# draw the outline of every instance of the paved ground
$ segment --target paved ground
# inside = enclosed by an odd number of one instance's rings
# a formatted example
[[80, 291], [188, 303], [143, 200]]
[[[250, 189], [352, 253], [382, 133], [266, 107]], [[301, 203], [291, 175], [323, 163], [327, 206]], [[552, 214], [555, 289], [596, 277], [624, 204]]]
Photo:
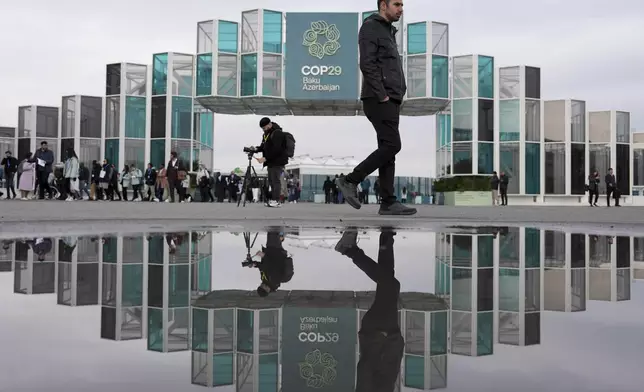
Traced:
[[346, 205], [326, 205], [303, 203], [295, 205], [287, 205], [279, 209], [272, 209], [253, 204], [237, 208], [235, 204], [190, 203], [186, 204], [98, 202], [39, 202], [1, 201], [0, 206], [0, 235], [15, 231], [30, 231], [47, 228], [62, 232], [82, 230], [89, 231], [99, 231], [98, 227], [125, 228], [145, 227], [164, 228], [179, 226], [264, 226], [276, 224], [319, 227], [370, 226], [390, 225], [395, 227], [418, 228], [432, 228], [456, 225], [511, 226], [522, 225], [551, 226], [563, 228], [582, 227], [606, 230], [635, 231], [644, 232], [644, 209], [640, 207], [607, 208], [534, 206], [480, 207], [418, 206], [419, 213], [412, 217], [382, 217], [377, 214], [377, 206], [366, 206], [357, 211]]

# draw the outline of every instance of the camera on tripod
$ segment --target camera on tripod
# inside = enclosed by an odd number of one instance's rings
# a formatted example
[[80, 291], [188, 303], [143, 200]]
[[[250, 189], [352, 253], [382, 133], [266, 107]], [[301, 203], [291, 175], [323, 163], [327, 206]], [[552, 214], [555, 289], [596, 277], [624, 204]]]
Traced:
[[245, 147], [243, 148], [243, 152], [248, 153], [246, 154], [252, 155], [256, 153], [257, 153], [257, 148], [252, 146], [250, 147]]

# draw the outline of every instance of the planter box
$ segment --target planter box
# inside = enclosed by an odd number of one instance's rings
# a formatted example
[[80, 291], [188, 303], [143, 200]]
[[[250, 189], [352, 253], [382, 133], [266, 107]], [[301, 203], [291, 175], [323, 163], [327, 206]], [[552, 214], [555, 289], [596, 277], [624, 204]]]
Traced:
[[465, 192], [444, 192], [444, 205], [455, 206], [492, 206], [492, 192], [474, 191], [467, 191]]

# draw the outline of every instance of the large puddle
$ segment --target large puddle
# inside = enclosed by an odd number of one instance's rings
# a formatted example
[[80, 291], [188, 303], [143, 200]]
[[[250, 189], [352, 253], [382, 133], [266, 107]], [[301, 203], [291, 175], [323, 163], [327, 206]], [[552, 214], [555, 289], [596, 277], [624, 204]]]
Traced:
[[256, 233], [205, 230], [5, 239], [0, 254], [0, 347], [0, 390], [111, 391], [117, 389], [161, 392], [216, 387], [221, 391], [291, 392], [444, 390], [463, 391], [640, 391], [644, 340], [644, 238], [515, 227], [453, 228], [448, 232], [400, 231], [384, 228], [340, 231], [275, 226]]

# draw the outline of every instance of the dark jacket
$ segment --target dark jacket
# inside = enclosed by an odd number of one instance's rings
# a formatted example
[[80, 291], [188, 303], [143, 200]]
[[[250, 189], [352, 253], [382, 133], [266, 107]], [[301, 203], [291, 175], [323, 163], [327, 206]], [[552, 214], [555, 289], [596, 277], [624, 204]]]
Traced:
[[45, 170], [49, 174], [52, 170], [52, 165], [54, 161], [54, 156], [52, 151], [48, 149], [49, 150], [43, 151], [42, 149], [38, 149], [35, 154], [31, 162], [36, 162], [40, 159], [46, 162], [44, 167], [37, 164], [35, 168], [39, 171]]
[[406, 84], [402, 65], [395, 38], [396, 30], [391, 23], [378, 14], [374, 14], [366, 19], [361, 26], [358, 39], [359, 43], [360, 67], [363, 77], [363, 82], [361, 94], [361, 99], [375, 98], [381, 101], [386, 97], [401, 102], [406, 92]]
[[588, 178], [588, 188], [589, 192], [598, 193], [599, 191], [600, 178], [595, 176], [591, 174]]
[[172, 160], [169, 160], [167, 166], [166, 165], [167, 170], [166, 171], [167, 179], [170, 181], [174, 181], [178, 180], [178, 172], [181, 171], [186, 171], [185, 165], [182, 159], [181, 158], [177, 158], [175, 165], [172, 165]]
[[283, 248], [279, 232], [269, 232], [267, 235], [267, 241], [266, 246], [261, 248], [264, 255], [258, 265], [260, 272], [262, 283], [267, 284], [273, 292], [278, 289], [282, 283], [288, 282], [292, 278], [293, 272], [292, 259], [289, 258], [287, 251]]
[[[98, 182], [103, 183], [110, 183], [112, 180], [112, 168], [111, 164], [106, 164], [102, 166], [100, 171], [99, 170]], [[100, 172], [101, 172], [104, 171], [105, 173], [103, 177], [101, 179], [100, 175]]]
[[5, 174], [7, 174], [7, 175], [16, 173], [18, 168], [19, 162], [15, 157], [12, 156], [7, 158], [7, 157], [3, 158], [0, 164], [1, 165], [3, 166]]
[[508, 186], [509, 182], [509, 178], [507, 175], [503, 175], [499, 177], [499, 189], [502, 190], [507, 191]]
[[267, 160], [263, 163], [265, 167], [281, 167], [288, 164], [288, 157], [286, 149], [286, 141], [284, 133], [281, 127], [276, 123], [272, 123], [272, 128], [264, 133], [261, 145], [257, 149], [258, 152], [262, 152], [263, 156]]
[[91, 179], [92, 183], [98, 184], [100, 181], [100, 179], [101, 165], [97, 163], [95, 164], [93, 164], [91, 175]]
[[90, 178], [90, 172], [88, 168], [84, 166], [81, 166], [79, 169], [79, 181], [84, 181], [88, 182]]
[[493, 190], [497, 190], [499, 189], [500, 181], [499, 177], [495, 175], [493, 176], [492, 176], [490, 181], [491, 189]]
[[147, 168], [144, 175], [145, 179], [145, 184], [150, 186], [154, 186], [156, 183], [157, 173], [155, 169], [153, 168]]
[[616, 182], [615, 175], [607, 174], [605, 177], [606, 189], [607, 191], [611, 190], [610, 191], [614, 190], [616, 186]]

